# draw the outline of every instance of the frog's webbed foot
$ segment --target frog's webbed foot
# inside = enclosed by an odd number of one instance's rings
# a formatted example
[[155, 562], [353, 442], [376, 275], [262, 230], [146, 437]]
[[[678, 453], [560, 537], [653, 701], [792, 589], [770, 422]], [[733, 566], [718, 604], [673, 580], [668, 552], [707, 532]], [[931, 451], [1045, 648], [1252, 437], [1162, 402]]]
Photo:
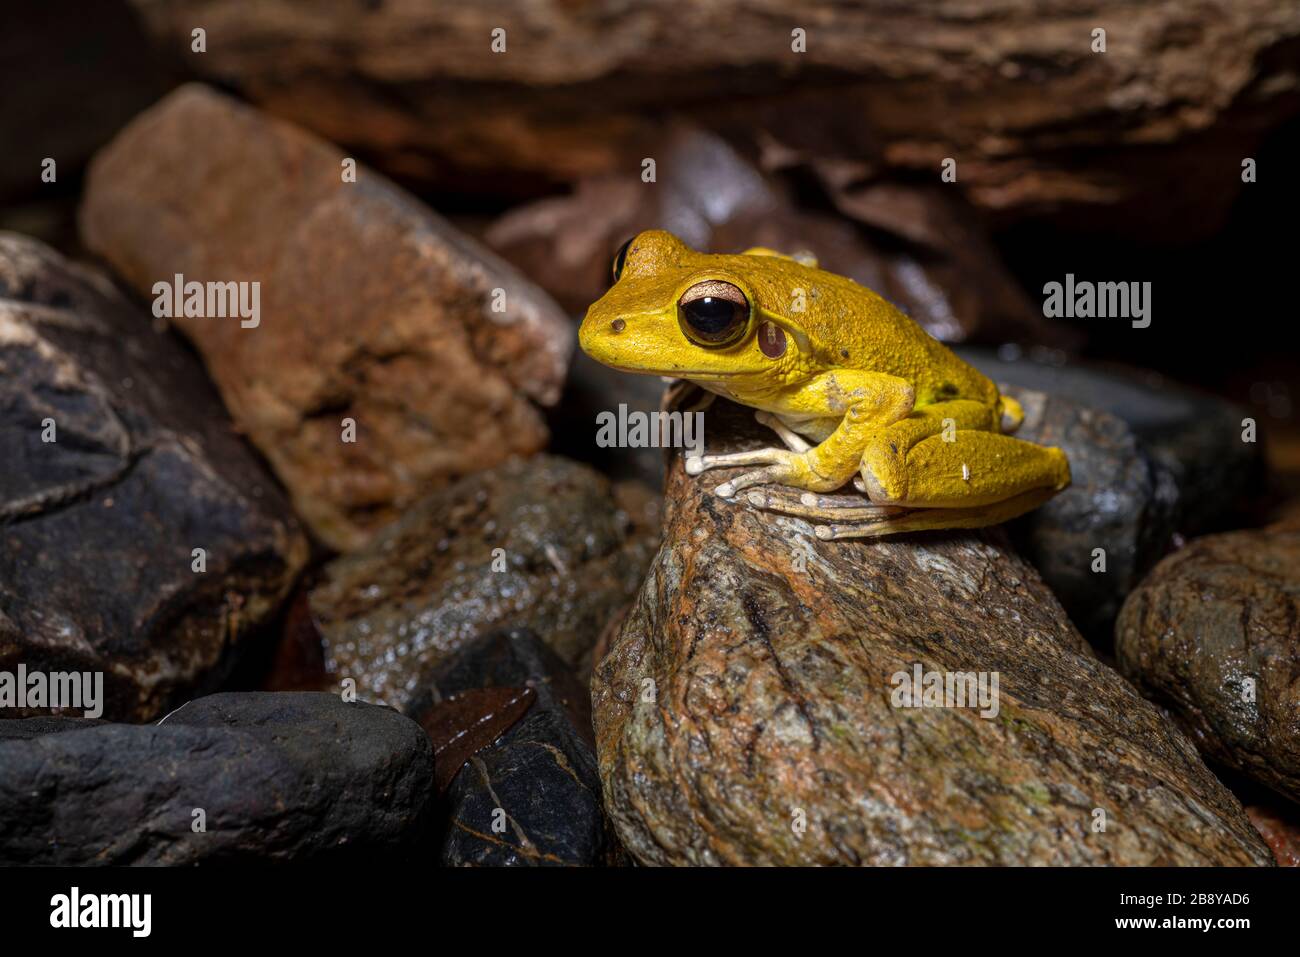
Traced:
[[1033, 489], [999, 502], [979, 508], [932, 508], [874, 504], [863, 498], [851, 495], [825, 495], [779, 487], [749, 492], [747, 499], [750, 505], [765, 510], [797, 517], [812, 522], [814, 533], [820, 540], [871, 539], [902, 533], [939, 529], [978, 528], [1003, 523], [1035, 509], [1056, 494], [1052, 488]]
[[871, 537], [888, 533], [891, 521], [915, 510], [900, 506], [877, 505], [864, 498], [851, 495], [822, 494], [778, 486], [749, 492], [747, 499], [748, 503], [757, 508], [797, 517], [812, 522], [816, 536], [824, 540], [854, 537]]
[[[688, 454], [685, 465], [687, 475], [697, 475], [708, 469], [754, 464], [773, 464], [783, 461], [782, 454], [784, 450], [772, 448], [730, 455], [706, 455], [701, 452], [697, 455]], [[773, 429], [791, 452], [801, 455], [812, 447], [810, 443], [786, 426], [775, 415], [758, 409], [755, 413], [755, 418], [759, 423]]]
[[769, 467], [749, 472], [721, 484], [714, 490], [720, 497], [731, 498], [740, 490], [754, 485], [785, 482], [797, 470], [801, 455], [786, 449], [767, 448], [744, 452], [720, 455], [704, 455], [688, 458], [685, 464], [686, 474], [697, 475], [709, 469], [726, 468], [749, 465], [766, 465]]
[[721, 497], [730, 498], [742, 489], [757, 485], [788, 481], [792, 475], [801, 473], [802, 456], [812, 448], [812, 444], [788, 427], [774, 414], [758, 409], [754, 416], [760, 424], [772, 429], [785, 444], [787, 449], [769, 448], [724, 455], [699, 455], [686, 458], [685, 469], [688, 475], [697, 475], [709, 469], [734, 467], [748, 465], [768, 465], [772, 467], [743, 474], [737, 478], [719, 485], [715, 491]]

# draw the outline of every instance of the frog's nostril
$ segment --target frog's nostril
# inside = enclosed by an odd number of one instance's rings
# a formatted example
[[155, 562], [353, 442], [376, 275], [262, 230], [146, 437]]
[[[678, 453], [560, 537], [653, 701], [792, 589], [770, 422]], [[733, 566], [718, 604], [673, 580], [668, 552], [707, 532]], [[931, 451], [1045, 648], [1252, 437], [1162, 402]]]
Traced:
[[620, 318], [612, 321], [611, 326], [612, 331], [616, 333], [622, 332], [625, 328], [626, 324], [624, 320]]

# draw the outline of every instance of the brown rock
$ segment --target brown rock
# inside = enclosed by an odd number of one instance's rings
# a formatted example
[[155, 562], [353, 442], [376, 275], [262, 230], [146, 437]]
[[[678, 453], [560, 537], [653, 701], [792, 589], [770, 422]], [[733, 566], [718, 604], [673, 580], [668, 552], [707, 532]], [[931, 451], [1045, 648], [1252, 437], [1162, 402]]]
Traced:
[[[647, 864], [1267, 864], [1272, 859], [1233, 796], [1217, 781], [1174, 725], [1091, 653], [1035, 571], [1008, 548], [999, 533], [934, 533], [873, 542], [820, 542], [807, 524], [718, 499], [711, 490], [729, 473], [687, 477], [677, 456], [669, 467], [664, 542], [623, 630], [593, 676], [593, 709], [606, 805], [628, 850]], [[897, 706], [900, 673], [911, 675], [915, 666], [926, 672], [985, 672], [999, 675], [996, 716], [988, 709]], [[754, 447], [769, 440], [747, 411], [719, 400], [705, 416], [711, 453]]]
[[[206, 54], [184, 58], [188, 67], [237, 86], [272, 111], [384, 159], [388, 170], [453, 186], [541, 191], [553, 183], [638, 165], [662, 145], [662, 115], [674, 110], [712, 128], [725, 127], [757, 140], [780, 142], [784, 152], [816, 154], [824, 165], [914, 171], [937, 177], [943, 158], [958, 159], [957, 185], [978, 205], [1011, 216], [1065, 209], [1127, 207], [1131, 228], [1151, 230], [1171, 222], [1187, 230], [1211, 230], [1233, 200], [1234, 171], [1265, 132], [1296, 112], [1297, 100], [1286, 48], [1300, 34], [1300, 7], [1271, 0], [1219, 0], [1190, 6], [1180, 0], [1100, 0], [1085, 11], [1049, 0], [997, 5], [978, 0], [857, 5], [815, 0], [784, 16], [761, 0], [667, 0], [632, 12], [619, 0], [575, 4], [548, 0], [530, 6], [526, 17], [505, 0], [464, 5], [454, 18], [421, 0], [389, 0], [381, 5], [329, 0], [306, 7], [286, 0], [209, 0], [201, 8], [212, 42]], [[178, 58], [188, 52], [195, 8], [154, 0], [133, 0], [149, 28]], [[507, 53], [491, 53], [492, 30], [507, 30]], [[1106, 53], [1093, 53], [1092, 30], [1108, 28]], [[806, 29], [806, 52], [793, 54], [791, 30]]]
[[[260, 323], [247, 329], [241, 319], [180, 317], [174, 320], [199, 349], [230, 410], [288, 487], [299, 512], [324, 541], [340, 549], [354, 548], [418, 496], [461, 475], [544, 447], [547, 432], [531, 400], [547, 404], [556, 400], [572, 345], [571, 325], [540, 290], [409, 196], [363, 167], [354, 182], [342, 181], [343, 154], [328, 144], [199, 85], [183, 87], [131, 123], [92, 163], [81, 219], [83, 239], [144, 296], [179, 273], [188, 282], [260, 282]], [[343, 419], [355, 420], [356, 441], [342, 442]], [[504, 313], [492, 312], [497, 290], [504, 290]]]
[[[105, 277], [73, 265], [43, 245], [11, 234], [0, 234], [0, 540], [0, 672], [102, 671], [104, 718], [143, 722], [221, 681], [245, 651], [251, 631], [275, 614], [307, 559], [307, 543], [278, 487], [234, 432], [214, 390], [190, 352], [170, 334], [151, 332], [148, 319], [128, 303]], [[194, 549], [202, 549], [203, 570], [196, 570]]]
[[1116, 626], [1116, 650], [1119, 666], [1144, 694], [1170, 709], [1205, 754], [1294, 799], [1300, 799], [1300, 685], [1294, 680], [1300, 663], [1300, 529], [1275, 527], [1203, 537], [1161, 561], [1125, 602]]
[[514, 626], [531, 628], [569, 665], [586, 675], [592, 648], [605, 624], [635, 593], [654, 548], [654, 537], [617, 504], [608, 481], [589, 468], [546, 454], [525, 462], [515, 461], [461, 480], [412, 507], [365, 548], [332, 562], [309, 599], [325, 644], [327, 665], [335, 676], [355, 679], [360, 697], [408, 710], [427, 673], [476, 636], [493, 629]]

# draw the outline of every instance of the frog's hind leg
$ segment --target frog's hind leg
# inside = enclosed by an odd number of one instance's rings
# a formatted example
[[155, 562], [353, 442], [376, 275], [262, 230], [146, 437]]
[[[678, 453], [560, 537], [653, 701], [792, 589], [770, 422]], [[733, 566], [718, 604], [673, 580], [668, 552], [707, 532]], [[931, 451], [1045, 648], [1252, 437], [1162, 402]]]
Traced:
[[1033, 510], [1046, 502], [1056, 494], [1056, 489], [1046, 487], [1031, 490], [982, 508], [901, 508], [896, 513], [865, 521], [836, 522], [833, 515], [828, 517], [827, 523], [814, 525], [814, 532], [821, 540], [868, 539], [909, 532], [945, 529], [965, 529], [985, 527], [1009, 521]]
[[900, 468], [886, 472], [864, 454], [861, 474], [874, 503], [925, 509], [972, 509], [989, 507], [1035, 490], [1059, 491], [1070, 484], [1069, 460], [1060, 449], [1042, 446], [995, 432], [960, 430], [949, 440], [940, 434], [923, 440], [908, 451]]
[[[887, 466], [898, 464], [902, 467], [888, 470], [891, 488], [885, 489], [873, 469], [870, 448], [864, 453], [862, 478], [872, 493], [869, 503], [856, 496], [819, 494], [782, 489], [755, 490], [747, 497], [752, 506], [800, 517], [813, 522], [815, 534], [821, 539], [876, 538], [900, 533], [933, 529], [975, 528], [1002, 523], [1037, 508], [1070, 482], [1068, 460], [1059, 449], [1044, 447], [996, 433], [976, 430], [957, 430], [948, 442], [941, 433], [909, 445], [908, 438], [916, 436], [924, 427], [915, 422], [908, 426], [887, 429], [883, 448], [890, 450]], [[897, 461], [894, 450], [905, 454]]]
[[748, 492], [747, 501], [755, 507], [815, 521], [838, 523], [859, 522], [872, 522], [911, 511], [903, 506], [874, 505], [858, 496], [825, 494], [802, 491], [781, 486], [770, 486]]

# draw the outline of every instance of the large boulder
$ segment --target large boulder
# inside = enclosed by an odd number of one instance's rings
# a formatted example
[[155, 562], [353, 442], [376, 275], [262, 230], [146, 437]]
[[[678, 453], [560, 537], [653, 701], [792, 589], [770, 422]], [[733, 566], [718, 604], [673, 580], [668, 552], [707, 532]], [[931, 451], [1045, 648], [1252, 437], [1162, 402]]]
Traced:
[[102, 672], [105, 718], [146, 721], [195, 691], [213, 688], [231, 668], [253, 630], [276, 612], [307, 558], [307, 543], [274, 481], [236, 435], [200, 365], [174, 336], [151, 331], [149, 318], [126, 301], [104, 277], [77, 267], [42, 245], [11, 234], [0, 234], [0, 448], [4, 449], [0, 478], [0, 672]]
[[35, 718], [0, 721], [0, 863], [56, 865], [119, 864], [182, 865], [198, 863], [392, 859], [416, 855], [427, 824], [434, 775], [431, 743], [418, 724], [394, 711], [363, 703], [345, 703], [338, 695], [302, 693], [224, 693], [192, 701], [154, 725], [126, 725], [67, 718]]
[[[676, 456], [668, 469], [664, 542], [621, 632], [593, 676], [593, 709], [606, 806], [628, 851], [647, 864], [1268, 864], [1272, 857], [1233, 796], [1211, 775], [1186, 737], [1114, 671], [1096, 659], [1037, 574], [994, 531], [916, 534], [889, 540], [821, 542], [804, 521], [721, 500], [712, 491], [732, 471], [689, 477]], [[745, 409], [718, 401], [707, 415], [709, 450], [726, 453], [771, 442]], [[954, 682], [965, 672], [987, 694], [974, 702], [933, 694], [933, 681]]]
[[1121, 669], [1143, 693], [1170, 709], [1206, 755], [1248, 775], [1295, 800], [1300, 800], [1300, 686], [1295, 679], [1295, 662], [1300, 656], [1300, 527], [1275, 527], [1264, 530], [1235, 532], [1198, 539], [1162, 561], [1126, 600], [1116, 626], [1116, 653]]
[[107, 260], [141, 295], [158, 299], [156, 283], [258, 283], [258, 317], [171, 316], [199, 350], [236, 421], [263, 453], [291, 492], [297, 510], [322, 540], [338, 549], [353, 549], [423, 493], [465, 474], [544, 447], [548, 435], [536, 404], [556, 401], [574, 340], [570, 322], [540, 289], [407, 194], [363, 166], [350, 178], [343, 153], [324, 141], [199, 85], [184, 86], [130, 123], [92, 163], [80, 217], [84, 244]]

